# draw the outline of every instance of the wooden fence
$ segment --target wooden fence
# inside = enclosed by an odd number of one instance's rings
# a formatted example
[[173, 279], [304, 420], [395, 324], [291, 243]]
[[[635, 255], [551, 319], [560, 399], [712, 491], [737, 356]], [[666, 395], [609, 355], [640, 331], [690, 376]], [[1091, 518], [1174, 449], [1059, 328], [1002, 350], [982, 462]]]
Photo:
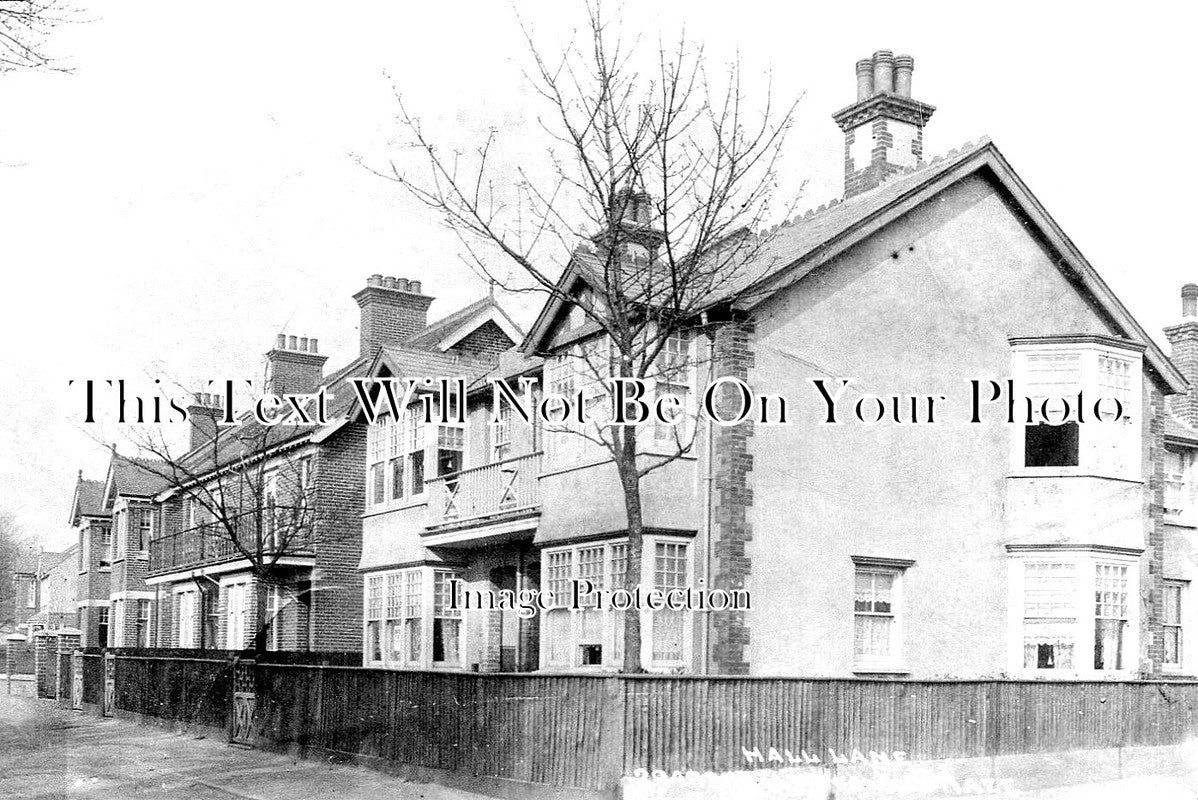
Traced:
[[[607, 791], [636, 770], [719, 772], [749, 768], [753, 752], [812, 755], [825, 764], [854, 752], [903, 753], [908, 760], [973, 757], [1180, 743], [1198, 735], [1198, 682], [903, 681], [899, 680], [564, 675], [496, 675], [367, 669], [353, 666], [240, 662], [238, 693], [253, 692], [251, 741], [265, 747], [293, 747], [303, 752], [364, 757], [399, 767], [449, 772], [462, 776]], [[234, 660], [115, 654], [115, 709], [185, 723], [233, 729]], [[99, 657], [84, 658], [84, 700], [101, 696]]]

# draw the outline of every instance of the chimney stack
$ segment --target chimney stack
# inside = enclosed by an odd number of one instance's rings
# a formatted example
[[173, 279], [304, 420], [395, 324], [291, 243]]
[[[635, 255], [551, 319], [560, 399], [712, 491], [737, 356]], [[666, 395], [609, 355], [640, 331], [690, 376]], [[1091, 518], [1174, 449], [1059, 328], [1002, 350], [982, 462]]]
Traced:
[[275, 395], [308, 393], [314, 390], [320, 385], [323, 374], [323, 366], [328, 357], [318, 354], [318, 339], [279, 334], [274, 348], [265, 354], [267, 361], [267, 392]]
[[187, 409], [188, 418], [190, 423], [189, 451], [194, 451], [203, 446], [210, 445], [216, 437], [217, 431], [217, 422], [224, 413], [222, 395], [196, 392], [193, 396], [193, 402]]
[[908, 55], [895, 55], [889, 50], [879, 50], [869, 59], [856, 61], [857, 102], [834, 114], [833, 118], [845, 134], [845, 199], [870, 190], [892, 175], [915, 169], [922, 157], [922, 130], [934, 111], [935, 107], [910, 99], [914, 59]]
[[366, 287], [353, 296], [360, 308], [360, 356], [372, 356], [380, 346], [388, 344], [399, 344], [410, 338], [427, 327], [428, 309], [434, 298], [421, 294], [421, 285], [419, 281], [374, 274], [368, 278]]
[[1170, 358], [1190, 385], [1186, 394], [1168, 396], [1167, 401], [1170, 409], [1174, 415], [1192, 427], [1198, 428], [1198, 284], [1188, 283], [1181, 288], [1182, 321], [1164, 329], [1171, 348]]

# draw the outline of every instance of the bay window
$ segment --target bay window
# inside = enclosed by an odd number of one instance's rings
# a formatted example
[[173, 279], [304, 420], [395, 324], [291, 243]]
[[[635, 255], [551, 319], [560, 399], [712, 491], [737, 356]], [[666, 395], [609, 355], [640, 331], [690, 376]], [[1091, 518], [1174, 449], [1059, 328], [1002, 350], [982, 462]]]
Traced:
[[1013, 667], [1027, 675], [1036, 674], [1070, 676], [1090, 674], [1131, 675], [1138, 667], [1139, 602], [1136, 588], [1139, 584], [1138, 552], [1122, 548], [1091, 546], [1025, 546], [1011, 546], [1012, 648]]
[[[1021, 434], [1012, 437], [1012, 467], [1024, 474], [1089, 474], [1128, 479], [1140, 479], [1141, 345], [1105, 336], [1062, 336], [1031, 339], [1012, 339], [1015, 422], [1023, 425]], [[1094, 405], [1101, 399], [1102, 420], [1097, 417]], [[1122, 417], [1112, 420], [1117, 409]]]
[[365, 615], [364, 646], [366, 663], [377, 666], [419, 668], [464, 666], [463, 645], [464, 630], [462, 609], [449, 608], [451, 582], [462, 578], [457, 570], [420, 566], [369, 575], [365, 583]]
[[[597, 590], [626, 588], [628, 553], [625, 539], [547, 549], [543, 553], [542, 590], [552, 597], [553, 607], [542, 613], [542, 658], [549, 668], [600, 667], [617, 668], [623, 665], [625, 614], [641, 613], [644, 663], [649, 669], [680, 669], [690, 665], [690, 611], [683, 609], [616, 610], [609, 601], [600, 608], [597, 595], [579, 595], [579, 608], [571, 608], [574, 580], [586, 580]], [[691, 557], [690, 543], [686, 540], [646, 535], [641, 577], [642, 597], [649, 590], [685, 589], [690, 585]]]

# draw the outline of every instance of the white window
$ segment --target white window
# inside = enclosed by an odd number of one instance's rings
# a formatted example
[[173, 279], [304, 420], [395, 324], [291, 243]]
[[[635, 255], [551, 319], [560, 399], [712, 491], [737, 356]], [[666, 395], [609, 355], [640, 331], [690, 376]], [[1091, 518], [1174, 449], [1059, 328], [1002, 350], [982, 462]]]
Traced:
[[281, 598], [282, 588], [276, 585], [272, 585], [267, 588], [265, 621], [266, 629], [266, 650], [275, 651], [280, 650], [280, 613], [282, 605]]
[[112, 532], [110, 527], [104, 526], [99, 529], [100, 536], [100, 540], [99, 548], [100, 552], [99, 559], [99, 565], [101, 569], [107, 569], [111, 567], [112, 559]]
[[656, 421], [653, 425], [653, 438], [655, 442], [685, 447], [690, 443], [690, 426], [687, 422], [686, 411], [691, 404], [692, 365], [690, 355], [690, 336], [683, 332], [676, 332], [667, 338], [655, 361], [653, 371], [654, 397], [649, 400], [654, 405], [663, 398], [670, 397], [677, 401], [677, 408], [662, 407], [666, 415], [680, 419], [675, 425], [669, 425]]
[[1126, 636], [1130, 616], [1128, 598], [1128, 566], [1120, 564], [1099, 563], [1095, 565], [1095, 645], [1094, 666], [1095, 670], [1119, 670], [1124, 668], [1125, 662], [1130, 656], [1128, 651], [1129, 643]]
[[1183, 652], [1182, 613], [1185, 584], [1179, 581], [1166, 581], [1163, 588], [1163, 610], [1162, 619], [1163, 651], [1162, 664], [1167, 667], [1180, 668], [1182, 664]]
[[453, 571], [436, 569], [433, 573], [434, 585], [432, 660], [434, 665], [457, 666], [461, 664], [462, 609], [450, 607], [451, 581], [460, 580], [460, 575]]
[[136, 610], [137, 614], [136, 619], [135, 641], [137, 647], [149, 647], [151, 643], [151, 615], [152, 601], [148, 599], [140, 599], [136, 601]]
[[381, 627], [382, 623], [383, 601], [383, 586], [384, 576], [375, 574], [367, 579], [366, 596], [366, 647], [365, 652], [368, 663], [382, 663]]
[[1028, 675], [1071, 677], [1098, 674], [1131, 676], [1139, 667], [1138, 657], [1139, 605], [1135, 588], [1138, 584], [1139, 553], [1131, 550], [1101, 547], [1057, 547], [1048, 552], [1042, 548], [1014, 546], [1011, 570], [1012, 630], [1019, 634], [1011, 643], [1012, 667]]
[[397, 666], [421, 666], [423, 625], [422, 620], [422, 576], [420, 568], [386, 574], [386, 647], [383, 655], [389, 664]]
[[239, 650], [247, 646], [247, 635], [250, 629], [247, 624], [248, 608], [248, 583], [243, 582], [229, 584], [227, 588], [226, 639], [226, 648], [233, 650]]
[[149, 543], [152, 537], [153, 529], [153, 509], [149, 507], [130, 509], [136, 520], [135, 546], [139, 554], [147, 554], [149, 550]]
[[1190, 479], [1193, 461], [1192, 452], [1188, 450], [1182, 451], [1166, 450], [1164, 469], [1164, 512], [1167, 518], [1181, 520], [1190, 518], [1191, 500], [1191, 486]]
[[[682, 666], [685, 662], [685, 639], [687, 610], [664, 609], [651, 611], [653, 624], [652, 631], [652, 662], [654, 666]], [[654, 573], [653, 588], [665, 590], [687, 587], [688, 575], [688, 545], [683, 542], [655, 542], [654, 547]]]
[[122, 598], [112, 601], [112, 608], [111, 645], [114, 647], [122, 647], [125, 645], [124, 641], [125, 619], [125, 602]]
[[[1015, 421], [1023, 425], [1023, 435], [1012, 437], [1012, 467], [1027, 474], [1081, 472], [1119, 478], [1138, 479], [1140, 475], [1140, 407], [1141, 353], [1136, 347], [1105, 337], [1063, 337], [1012, 340], [1015, 389]], [[1101, 400], [1102, 421], [1096, 418], [1095, 405]], [[1120, 420], [1111, 419], [1118, 410]]]
[[28, 608], [36, 608], [37, 604], [37, 579], [31, 579], [27, 585], [26, 604]]
[[195, 589], [176, 592], [176, 628], [178, 635], [178, 648], [194, 648], [198, 646], [196, 625], [197, 617], [197, 591]]
[[263, 518], [263, 543], [265, 552], [273, 552], [279, 544], [280, 537], [286, 536], [286, 532], [280, 529], [281, 517], [278, 498], [278, 473], [270, 473], [265, 479]]
[[502, 461], [509, 457], [511, 450], [511, 429], [513, 414], [512, 406], [506, 404], [501, 406], [498, 416], [491, 427], [492, 443], [492, 462]]
[[[660, 669], [684, 669], [690, 662], [690, 612], [683, 610], [616, 611], [608, 604], [597, 608], [597, 598], [579, 594], [581, 608], [571, 608], [575, 581], [587, 580], [595, 589], [633, 588], [626, 584], [628, 556], [626, 541], [618, 540], [550, 549], [543, 552], [542, 590], [552, 597], [554, 607], [542, 614], [542, 653], [546, 666], [559, 668], [588, 667], [618, 668], [623, 664], [625, 619], [626, 613], [640, 613], [643, 636], [643, 654], [645, 667]], [[646, 536], [640, 583], [647, 589], [669, 590], [688, 586], [690, 574], [690, 547], [687, 541]]]
[[1024, 667], [1028, 669], [1046, 669], [1073, 670], [1075, 666], [1076, 610], [1077, 585], [1076, 566], [1073, 562], [1029, 562], [1024, 565], [1023, 631]]
[[367, 506], [375, 506], [383, 504], [386, 498], [386, 460], [389, 431], [393, 427], [390, 415], [382, 413], [368, 429], [368, 463]]
[[861, 561], [855, 568], [853, 608], [854, 612], [854, 670], [859, 671], [892, 670], [901, 668], [902, 662], [901, 608], [902, 596], [901, 589], [903, 569]]
[[119, 560], [125, 558], [127, 551], [127, 544], [129, 528], [129, 509], [126, 507], [117, 512], [114, 524], [115, 529], [114, 540], [114, 548], [113, 561]]

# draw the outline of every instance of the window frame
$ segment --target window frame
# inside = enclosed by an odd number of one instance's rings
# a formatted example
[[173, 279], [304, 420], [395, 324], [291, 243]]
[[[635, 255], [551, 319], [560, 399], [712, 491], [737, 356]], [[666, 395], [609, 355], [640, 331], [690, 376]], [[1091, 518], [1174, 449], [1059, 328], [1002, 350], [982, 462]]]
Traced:
[[[1162, 633], [1162, 670], [1168, 672], [1183, 672], [1187, 663], [1184, 631], [1186, 622], [1185, 605], [1189, 581], [1164, 579], [1162, 590], [1162, 613], [1161, 617]], [[1176, 637], [1175, 651], [1177, 655], [1175, 660], [1171, 661], [1166, 660], [1164, 654], [1167, 650], [1165, 644], [1167, 636], [1171, 631]], [[1175, 619], [1169, 620], [1170, 594], [1175, 594]]]
[[[1145, 623], [1139, 601], [1141, 551], [1137, 549], [1088, 545], [1008, 545], [1008, 660], [1010, 673], [1021, 678], [1052, 679], [1134, 678], [1140, 673], [1139, 650], [1140, 633]], [[1070, 608], [1073, 616], [1059, 618], [1063, 625], [1071, 626], [1073, 645], [1073, 664], [1071, 668], [1042, 668], [1025, 666], [1025, 644], [1024, 617], [1026, 593], [1025, 571], [1027, 563], [1071, 563], [1075, 578]], [[1096, 597], [1099, 566], [1126, 567], [1127, 607], [1127, 623], [1123, 632], [1123, 662], [1120, 668], [1100, 669], [1095, 667]]]
[[[903, 674], [908, 672], [905, 649], [906, 609], [906, 584], [907, 572], [915, 564], [914, 560], [871, 556], [852, 556], [852, 638], [852, 671], [856, 673], [875, 674], [889, 673]], [[890, 608], [888, 612], [871, 611], [858, 611], [857, 606], [857, 579], [860, 574], [885, 575], [891, 578], [890, 599]], [[884, 656], [858, 653], [856, 630], [859, 618], [890, 618], [888, 630], [888, 651]]]
[[[623, 665], [623, 615], [634, 611], [618, 611], [609, 608], [602, 610], [602, 655], [600, 664], [582, 664], [583, 632], [584, 615], [591, 612], [580, 609], [565, 609], [540, 613], [540, 662], [546, 669], [567, 669], [573, 671], [617, 671]], [[549, 594], [557, 581], [584, 578], [592, 577], [582, 574], [580, 552], [603, 547], [603, 587], [616, 588], [616, 578], [627, 574], [616, 569], [616, 563], [627, 564], [627, 536], [573, 543], [544, 548], [541, 552], [541, 591]], [[694, 612], [689, 610], [678, 612], [662, 609], [668, 613], [682, 613], [681, 659], [655, 659], [655, 612], [644, 608], [639, 612], [642, 632], [642, 667], [651, 672], [668, 672], [689, 671], [694, 663]], [[643, 539], [644, 554], [642, 558], [640, 584], [643, 592], [657, 588], [656, 581], [655, 563], [658, 544], [685, 546], [683, 587], [688, 585], [694, 574], [695, 549], [693, 537], [662, 534], [646, 534]], [[553, 626], [557, 624], [555, 615], [568, 615], [565, 652], [569, 656], [563, 659], [555, 650]], [[569, 571], [566, 579], [555, 576], [551, 560], [569, 553]]]
[[[1143, 399], [1143, 347], [1130, 342], [1125, 343], [1104, 336], [1078, 336], [1074, 337], [1016, 338], [1010, 340], [1011, 373], [1016, 401], [1014, 432], [1011, 437], [1010, 468], [1012, 474], [1021, 477], [1087, 475], [1142, 481], [1141, 459]], [[1049, 386], [1050, 382], [1033, 382], [1031, 366], [1037, 359], [1076, 357], [1076, 382], [1062, 383], [1049, 396], [1062, 395], [1072, 403], [1080, 389], [1083, 393], [1085, 422], [1078, 424], [1078, 465], [1026, 466], [1025, 412], [1023, 397], [1036, 397], [1035, 389]], [[1103, 366], [1105, 360], [1127, 365], [1126, 394], [1123, 410], [1124, 418], [1117, 422], [1099, 422], [1094, 419], [1093, 404], [1099, 397], [1105, 397]], [[1076, 419], [1077, 409], [1072, 407], [1070, 419]], [[1103, 413], [1110, 413], [1110, 403], [1105, 403]]]

